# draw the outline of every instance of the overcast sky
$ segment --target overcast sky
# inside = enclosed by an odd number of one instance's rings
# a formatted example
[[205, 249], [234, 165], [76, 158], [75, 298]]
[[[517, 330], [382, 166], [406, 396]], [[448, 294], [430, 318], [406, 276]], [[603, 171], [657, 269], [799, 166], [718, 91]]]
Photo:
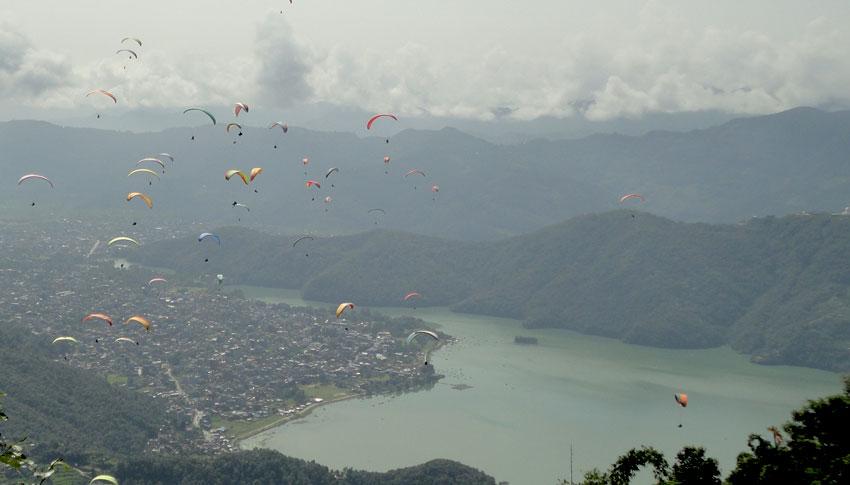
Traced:
[[[83, 97], [87, 90], [100, 87], [115, 92], [121, 108], [177, 109], [191, 105], [221, 105], [241, 101], [275, 111], [303, 103], [325, 102], [372, 111], [392, 110], [408, 116], [432, 115], [487, 120], [500, 113], [522, 120], [545, 116], [584, 116], [592, 120], [639, 117], [647, 113], [717, 110], [739, 113], [767, 113], [802, 105], [846, 107], [850, 98], [850, 0], [736, 0], [322, 0], [262, 0], [41, 0], [30, 2], [3, 2], [0, 12], [0, 118], [7, 119], [38, 113], [88, 111], [107, 101]], [[124, 36], [139, 37], [143, 42], [137, 62], [116, 53]]]

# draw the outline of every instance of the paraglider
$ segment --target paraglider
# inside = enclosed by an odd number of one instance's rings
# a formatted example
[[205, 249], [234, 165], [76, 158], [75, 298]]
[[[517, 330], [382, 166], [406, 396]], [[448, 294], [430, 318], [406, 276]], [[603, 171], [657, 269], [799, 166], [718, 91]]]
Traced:
[[121, 236], [111, 239], [106, 245], [111, 246], [119, 242], [129, 242], [135, 244], [136, 246], [140, 246], [140, 243], [134, 239], [126, 236]]
[[155, 283], [167, 283], [167, 281], [165, 278], [159, 277], [155, 277], [150, 280], [149, 279], [148, 285], [152, 285]]
[[136, 163], [137, 166], [143, 163], [155, 163], [159, 165], [162, 169], [165, 169], [165, 163], [161, 160], [157, 158], [148, 157], [139, 160]]
[[[333, 200], [332, 197], [328, 196], [327, 195], [324, 199], [324, 203], [327, 205], [330, 205]], [[328, 210], [327, 206], [324, 210], [325, 210], [326, 213]]]
[[63, 337], [58, 337], [53, 340], [51, 344], [55, 344], [59, 342], [67, 342], [76, 344], [80, 343], [74, 337], [66, 336], [61, 336]]
[[276, 121], [269, 126], [269, 129], [272, 129], [279, 126], [285, 135], [287, 133], [289, 128], [287, 124], [279, 121]]
[[[295, 248], [301, 241], [309, 239], [310, 241], [314, 240], [314, 237], [307, 235], [297, 238], [293, 243], [291, 248]], [[305, 253], [305, 257], [309, 257], [309, 253]]]
[[114, 477], [110, 475], [98, 475], [92, 479], [89, 483], [89, 485], [93, 485], [96, 482], [104, 482], [109, 483], [113, 485], [119, 485], [118, 480]]
[[385, 165], [385, 174], [388, 174], [388, 167], [391, 160], [390, 156], [385, 156], [383, 160]]
[[197, 111], [203, 113], [209, 117], [214, 125], [218, 124], [217, 123], [216, 118], [208, 111], [201, 108], [194, 107], [192, 108], [188, 108], [183, 111], [183, 114], [185, 114], [192, 111]]
[[640, 194], [636, 193], [632, 193], [624, 195], [619, 199], [619, 203], [623, 203], [628, 200], [637, 199], [643, 202], [645, 201], [644, 197]]
[[[403, 177], [406, 178], [411, 175], [419, 175], [426, 178], [426, 174], [422, 171], [417, 169], [412, 169], [407, 172]], [[414, 188], [416, 191], [417, 187], [414, 183]]]
[[145, 168], [141, 168], [139, 169], [135, 169], [130, 171], [127, 175], [128, 177], [133, 175], [140, 174], [146, 174], [151, 175], [159, 179], [159, 175], [157, 173], [150, 169]]
[[263, 168], [259, 167], [251, 168], [249, 180], [252, 181], [260, 174], [263, 172]]
[[206, 239], [210, 238], [215, 239], [218, 243], [219, 247], [221, 244], [221, 240], [219, 236], [215, 234], [207, 232], [204, 232], [198, 236], [198, 242], [201, 242]]
[[356, 307], [353, 303], [349, 302], [344, 302], [339, 305], [336, 310], [336, 318], [340, 318], [341, 315], [347, 310], [352, 310]]
[[[309, 180], [305, 183], [305, 187], [309, 188], [313, 187], [317, 190], [321, 188], [321, 187], [320, 183], [314, 180]], [[315, 195], [314, 195], [311, 200], [315, 201]]]
[[115, 52], [117, 53], [115, 54], [126, 53], [130, 54], [131, 55], [127, 58], [130, 59], [138, 59], [138, 55], [135, 51], [128, 49], [121, 49]]
[[140, 39], [132, 37], [126, 37], [121, 40], [121, 42], [122, 44], [128, 41], [132, 41], [137, 43], [140, 48], [142, 46], [142, 42]]
[[417, 292], [413, 291], [408, 293], [403, 297], [403, 301], [407, 301], [413, 298], [420, 298], [421, 294]]
[[112, 103], [117, 104], [117, 99], [111, 92], [101, 89], [95, 89], [90, 91], [84, 96], [88, 97], [94, 94], [100, 94], [109, 98], [114, 102]]
[[225, 172], [225, 180], [229, 181], [234, 175], [238, 175], [246, 186], [249, 184], [249, 180], [247, 176], [241, 171], [236, 169], [230, 169]]
[[[380, 208], [372, 208], [374, 209], [370, 209], [366, 212], [369, 214], [377, 214], [379, 213], [383, 215], [386, 215], [386, 211]], [[374, 220], [374, 224], [376, 225], [378, 224], [378, 220], [377, 215]]]
[[[439, 336], [435, 332], [428, 330], [416, 330], [408, 336], [406, 340], [407, 344], [409, 344], [419, 336], [422, 335], [429, 337], [436, 341], [439, 341]], [[424, 364], [426, 366], [428, 366], [428, 355], [426, 351], [426, 353]]]
[[174, 163], [175, 159], [171, 154], [167, 153], [159, 153], [158, 156], [161, 157], [165, 158], [169, 158], [172, 163]]
[[106, 323], [110, 326], [114, 325], [111, 317], [103, 313], [99, 313], [95, 312], [96, 313], [90, 313], [83, 317], [81, 321], [84, 322], [95, 319], [100, 320]]
[[435, 185], [432, 185], [431, 190], [434, 195], [432, 198], [433, 201], [436, 201], [436, 194], [439, 193], [440, 189], [439, 185]]
[[55, 188], [54, 184], [50, 179], [45, 176], [34, 173], [26, 174], [19, 178], [17, 185], [21, 185], [25, 181], [37, 179], [46, 181], [51, 187], [51, 188]]
[[304, 157], [301, 162], [304, 168], [304, 174], [306, 177], [307, 173], [307, 167], [310, 161], [309, 157]]
[[328, 178], [331, 174], [340, 172], [339, 171], [339, 168], [335, 167], [329, 169], [325, 175], [325, 178]]
[[219, 286], [223, 285], [222, 284], [224, 279], [224, 275], [222, 274], [217, 274], [216, 277]]
[[373, 124], [376, 120], [380, 118], [387, 117], [392, 119], [396, 121], [398, 121], [398, 119], [395, 115], [386, 113], [388, 114], [377, 114], [373, 116], [367, 121], [366, 126], [367, 130], [370, 130]]
[[231, 128], [234, 127], [238, 128], [240, 130], [239, 132], [239, 136], [243, 135], [242, 134], [241, 129], [242, 131], [242, 127], [239, 123], [231, 122], [226, 125], [226, 132], [229, 133]]
[[140, 315], [135, 315], [130, 317], [125, 321], [125, 325], [133, 322], [138, 324], [145, 328], [145, 331], [150, 331], [151, 324], [149, 320], [145, 318]]
[[249, 106], [244, 103], [238, 102], [234, 104], [234, 112], [235, 116], [239, 116], [240, 112], [244, 110], [247, 114], [249, 111]]
[[439, 341], [439, 336], [435, 332], [428, 330], [416, 330], [407, 337], [406, 341], [409, 345], [417, 336], [422, 335], [430, 337], [434, 340]]
[[688, 398], [687, 394], [682, 393], [674, 394], [674, 399], [676, 403], [680, 406], [679, 417], [680, 422], [677, 427], [682, 429], [682, 409], [686, 408], [688, 404]]
[[120, 337], [115, 339], [115, 343], [124, 342], [133, 343], [138, 346], [138, 342], [126, 337]]
[[134, 198], [138, 198], [144, 202], [148, 207], [148, 208], [152, 209], [153, 203], [151, 198], [145, 194], [140, 192], [131, 192], [127, 194], [126, 199], [128, 202]]
[[244, 208], [249, 212], [250, 212], [250, 208], [247, 205], [234, 201], [232, 205], [234, 207], [240, 207]]

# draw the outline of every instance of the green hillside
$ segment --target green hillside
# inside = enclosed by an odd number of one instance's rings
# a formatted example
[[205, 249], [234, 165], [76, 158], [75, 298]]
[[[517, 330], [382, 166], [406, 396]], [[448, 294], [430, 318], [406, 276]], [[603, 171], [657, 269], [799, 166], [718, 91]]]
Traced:
[[469, 243], [384, 231], [303, 241], [292, 249], [292, 237], [271, 236], [239, 228], [222, 229], [222, 249], [206, 247], [189, 238], [150, 244], [131, 255], [141, 263], [174, 268], [185, 275], [204, 274], [211, 263], [233, 283], [301, 289], [306, 299], [329, 301], [352, 300], [364, 305], [397, 306], [407, 290], [422, 293], [421, 305], [446, 305], [458, 311], [519, 318], [529, 327], [561, 327], [650, 346], [700, 348], [728, 344], [763, 363], [800, 365], [835, 370], [850, 370], [850, 217], [823, 215], [803, 215], [754, 219], [734, 226], [676, 222], [648, 214], [623, 210], [580, 217], [525, 235], [493, 242]]

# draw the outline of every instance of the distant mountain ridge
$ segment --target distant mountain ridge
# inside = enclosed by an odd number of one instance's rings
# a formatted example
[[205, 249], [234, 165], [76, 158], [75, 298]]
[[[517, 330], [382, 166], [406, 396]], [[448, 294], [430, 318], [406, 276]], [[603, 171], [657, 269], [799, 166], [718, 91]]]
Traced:
[[[301, 289], [305, 298], [324, 301], [354, 301], [364, 305], [399, 306], [405, 292], [415, 290], [423, 295], [419, 305], [444, 305], [458, 311], [523, 319], [529, 327], [561, 327], [650, 346], [696, 348], [729, 345], [763, 363], [800, 365], [840, 371], [850, 370], [850, 221], [850, 217], [826, 215], [767, 217], [731, 226], [676, 222], [644, 213], [622, 210], [579, 217], [524, 235], [490, 242], [470, 243], [385, 231], [304, 241], [292, 249], [292, 238], [272, 236], [238, 227], [221, 228], [222, 251], [213, 263], [233, 283]], [[205, 252], [191, 237], [150, 244], [130, 253], [130, 257], [147, 265], [171, 267], [187, 275], [206, 273]]]
[[[497, 145], [450, 128], [435, 131], [405, 130], [391, 137], [388, 145], [382, 137], [359, 138], [350, 133], [312, 131], [294, 127], [287, 134], [264, 127], [263, 120], [246, 117], [243, 136], [224, 132], [225, 116], [219, 125], [169, 129], [158, 133], [135, 133], [61, 127], [41, 122], [0, 122], [0, 167], [12, 178], [34, 171], [50, 176], [58, 184], [52, 192], [20, 186], [0, 197], [0, 207], [29, 211], [31, 201], [41, 208], [26, 213], [32, 218], [51, 211], [73, 216], [96, 210], [123, 221], [153, 224], [163, 218], [182, 223], [201, 222], [210, 226], [242, 224], [292, 233], [347, 234], [377, 227], [466, 240], [491, 240], [532, 231], [570, 217], [617, 208], [620, 194], [641, 192], [647, 199], [639, 208], [677, 221], [734, 222], [756, 215], [793, 213], [805, 210], [836, 212], [850, 204], [850, 111], [827, 112], [802, 107], [773, 115], [736, 119], [712, 128], [681, 132], [655, 131], [642, 136], [596, 135], [576, 140], [535, 140], [515, 145]], [[158, 181], [126, 176], [137, 160], [161, 152], [173, 153], [177, 160]], [[266, 169], [251, 187], [223, 179], [226, 168], [249, 169], [256, 166]], [[130, 190], [144, 190], [154, 199], [154, 212], [123, 201]], [[308, 177], [323, 182], [320, 190], [304, 188]], [[428, 177], [402, 177], [412, 168], [423, 170]], [[251, 213], [233, 209], [234, 200], [250, 206]], [[386, 216], [366, 213], [371, 208], [385, 208]], [[442, 188], [435, 198], [429, 189], [433, 183]], [[330, 167], [339, 167], [339, 173], [324, 178]], [[301, 160], [310, 157], [305, 176]], [[392, 159], [385, 174], [384, 155]], [[332, 196], [333, 203], [323, 204], [324, 196]]]

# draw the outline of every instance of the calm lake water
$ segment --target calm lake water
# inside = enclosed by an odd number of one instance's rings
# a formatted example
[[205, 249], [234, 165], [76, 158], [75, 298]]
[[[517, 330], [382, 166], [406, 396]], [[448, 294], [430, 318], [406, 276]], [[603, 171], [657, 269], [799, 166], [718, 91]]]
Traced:
[[[752, 431], [767, 435], [765, 427], [785, 422], [793, 411], [808, 400], [841, 391], [841, 382], [838, 374], [802, 368], [757, 366], [727, 348], [704, 350], [669, 350], [628, 345], [612, 339], [586, 336], [563, 330], [527, 330], [514, 320], [453, 313], [443, 308], [384, 308], [391, 315], [413, 315], [434, 323], [459, 340], [430, 356], [438, 372], [447, 375], [434, 389], [397, 396], [345, 401], [320, 408], [310, 416], [253, 437], [242, 444], [244, 448], [263, 447], [337, 468], [349, 467], [379, 471], [422, 463], [435, 458], [449, 458], [471, 465], [512, 484], [553, 484], [558, 478], [569, 478], [570, 445], [573, 449], [575, 477], [593, 467], [606, 468], [620, 453], [643, 444], [655, 446], [671, 457], [685, 444], [702, 444], [720, 463], [724, 474], [728, 472]], [[230, 287], [242, 289], [247, 296], [271, 302], [328, 307], [333, 305], [303, 301], [294, 291], [254, 287]], [[512, 343], [516, 334], [539, 338], [539, 346], [522, 346]], [[673, 399], [674, 392], [688, 392], [689, 407], [680, 411]], [[457, 384], [473, 386], [465, 391], [451, 388]]]

